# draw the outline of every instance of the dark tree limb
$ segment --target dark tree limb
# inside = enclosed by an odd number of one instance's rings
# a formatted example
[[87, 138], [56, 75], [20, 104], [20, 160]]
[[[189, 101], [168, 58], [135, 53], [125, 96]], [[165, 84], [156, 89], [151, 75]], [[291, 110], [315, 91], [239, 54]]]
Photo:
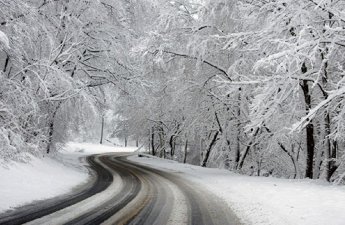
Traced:
[[196, 58], [198, 57], [188, 55], [186, 54], [173, 52], [168, 50], [163, 50], [164, 53], [166, 53], [181, 57], [187, 58], [195, 60], [199, 60], [204, 63], [217, 70], [227, 79], [230, 81], [232, 81], [229, 74], [225, 71], [226, 70], [220, 67], [221, 66], [216, 65], [213, 63], [207, 60]]

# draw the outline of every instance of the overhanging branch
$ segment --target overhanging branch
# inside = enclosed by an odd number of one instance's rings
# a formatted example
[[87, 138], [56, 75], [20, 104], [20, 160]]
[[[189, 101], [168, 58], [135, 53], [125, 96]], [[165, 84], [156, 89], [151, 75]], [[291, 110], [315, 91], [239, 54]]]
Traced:
[[166, 50], [163, 50], [164, 53], [166, 53], [181, 57], [187, 58], [195, 60], [199, 60], [204, 63], [217, 70], [222, 73], [223, 76], [227, 79], [231, 81], [233, 81], [232, 80], [227, 72], [219, 66], [207, 60], [196, 58], [198, 57], [187, 55], [188, 54], [178, 53]]

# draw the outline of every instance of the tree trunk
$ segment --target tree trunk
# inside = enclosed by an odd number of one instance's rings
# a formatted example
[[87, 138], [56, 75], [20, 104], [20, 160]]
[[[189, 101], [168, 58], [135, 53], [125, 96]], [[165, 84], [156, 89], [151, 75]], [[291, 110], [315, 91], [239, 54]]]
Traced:
[[246, 148], [242, 154], [239, 161], [237, 168], [237, 170], [241, 170], [243, 166], [245, 160], [248, 154], [248, 153], [254, 142], [255, 138], [260, 130], [259, 128], [256, 128], [255, 132], [251, 139], [248, 143]]
[[241, 120], [240, 118], [241, 114], [241, 88], [239, 88], [238, 102], [237, 111], [237, 117], [236, 134], [236, 144], [234, 160], [234, 168], [236, 169], [238, 166], [240, 158], [240, 133], [241, 135], [240, 126], [241, 128], [240, 124]]
[[154, 127], [152, 127], [151, 134], [151, 144], [152, 154], [154, 157], [156, 153], [155, 152], [154, 140], [155, 136], [154, 134], [155, 130], [154, 132]]
[[[324, 138], [326, 139], [325, 154], [325, 178], [328, 182], [329, 181], [336, 170], [337, 170], [338, 166], [336, 163], [336, 157], [337, 153], [336, 142], [330, 139], [331, 131], [331, 117], [329, 113], [330, 112], [326, 112], [324, 122], [325, 133]], [[328, 53], [328, 48], [326, 47], [321, 53], [321, 58], [324, 63], [323, 64], [323, 69], [324, 73], [322, 79], [322, 92], [325, 100], [328, 98], [328, 93], [324, 90], [327, 90], [328, 82], [328, 62], [326, 56]]]
[[100, 144], [103, 144], [103, 140], [104, 128], [104, 116], [102, 115], [101, 127], [101, 131]]
[[187, 157], [188, 143], [188, 139], [186, 139], [185, 144], [184, 150], [184, 154], [183, 163], [186, 163]]
[[219, 131], [215, 131], [215, 133], [212, 140], [211, 141], [207, 149], [206, 150], [201, 166], [204, 167], [208, 166], [207, 165], [208, 160], [210, 155], [210, 153], [214, 145], [216, 144], [218, 135], [219, 135]]
[[8, 54], [6, 52], [6, 58], [3, 70], [4, 74], [6, 72], [10, 58]]
[[261, 176], [261, 170], [262, 162], [262, 158], [260, 157], [257, 161], [257, 176]]
[[[297, 175], [297, 164], [295, 158], [292, 153], [288, 151], [282, 143], [278, 142], [278, 143], [281, 148], [289, 157], [290, 158], [294, 168], [294, 174], [293, 179], [295, 179]], [[291, 149], [293, 149], [293, 144], [292, 147]]]
[[52, 114], [52, 115], [48, 124], [48, 142], [46, 152], [48, 155], [51, 152], [53, 141], [54, 130], [55, 118], [58, 110], [62, 104], [62, 101], [60, 101], [55, 108], [55, 109]]
[[[313, 174], [314, 154], [314, 149], [315, 145], [314, 138], [314, 129], [313, 122], [309, 120], [309, 124], [306, 127], [306, 137], [307, 151], [306, 164], [305, 177], [308, 178], [312, 179], [313, 178]], [[311, 108], [311, 95], [309, 89], [308, 80], [304, 80], [300, 82], [300, 85], [303, 91], [305, 103], [306, 114], [308, 114]], [[305, 64], [304, 62], [301, 69], [303, 74], [307, 72], [307, 68]]]
[[161, 153], [161, 157], [165, 159], [166, 157], [165, 147], [164, 142], [165, 140], [164, 135], [165, 137], [163, 128], [160, 129], [159, 137], [160, 149]]
[[172, 135], [169, 140], [170, 150], [170, 154], [171, 158], [174, 156], [175, 150], [174, 137], [176, 136]]
[[330, 174], [331, 164], [330, 162], [331, 158], [331, 141], [329, 137], [330, 133], [331, 135], [330, 124], [330, 118], [329, 113], [327, 113], [324, 122], [325, 130], [326, 148], [324, 152], [325, 152], [325, 177], [327, 181], [329, 181], [331, 176]]
[[335, 141], [331, 141], [328, 137], [327, 139], [325, 155], [325, 164], [326, 162], [325, 169], [325, 177], [327, 181], [330, 181], [332, 176], [335, 172], [338, 169], [339, 165], [336, 160], [337, 154], [337, 142]]
[[48, 130], [48, 144], [46, 153], [49, 154], [51, 151], [53, 139], [54, 129], [54, 117], [56, 116], [54, 116], [49, 123]]
[[151, 129], [149, 129], [148, 132], [148, 147], [149, 153], [152, 152], [151, 149]]

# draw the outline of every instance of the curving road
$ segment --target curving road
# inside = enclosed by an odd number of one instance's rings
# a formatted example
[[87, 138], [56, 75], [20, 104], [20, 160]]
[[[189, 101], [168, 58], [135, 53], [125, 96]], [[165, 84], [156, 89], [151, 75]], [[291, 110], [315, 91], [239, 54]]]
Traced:
[[0, 216], [0, 224], [43, 224], [52, 225], [56, 224], [77, 225], [88, 224], [92, 225], [101, 224], [108, 225], [112, 224], [179, 225], [187, 224], [200, 225], [211, 225], [215, 224], [224, 225], [233, 225], [240, 224], [238, 219], [224, 203], [216, 197], [205, 190], [175, 174], [161, 171], [126, 160], [127, 154], [114, 153], [116, 154], [96, 155], [87, 158], [95, 177], [88, 185], [69, 195], [63, 196], [46, 201], [37, 202]]

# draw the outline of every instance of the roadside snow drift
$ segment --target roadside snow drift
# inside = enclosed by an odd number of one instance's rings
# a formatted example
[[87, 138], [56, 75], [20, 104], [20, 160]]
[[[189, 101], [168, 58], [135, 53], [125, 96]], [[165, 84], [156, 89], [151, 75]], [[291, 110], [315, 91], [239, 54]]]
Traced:
[[28, 203], [34, 200], [40, 200], [53, 197], [59, 195], [69, 192], [74, 187], [86, 181], [88, 177], [87, 171], [78, 169], [71, 166], [67, 166], [56, 160], [49, 158], [43, 158], [41, 159], [32, 157], [31, 161], [28, 163], [23, 163], [13, 162], [6, 166], [9, 168], [0, 167], [0, 180], [1, 178], [0, 187], [0, 212]]

